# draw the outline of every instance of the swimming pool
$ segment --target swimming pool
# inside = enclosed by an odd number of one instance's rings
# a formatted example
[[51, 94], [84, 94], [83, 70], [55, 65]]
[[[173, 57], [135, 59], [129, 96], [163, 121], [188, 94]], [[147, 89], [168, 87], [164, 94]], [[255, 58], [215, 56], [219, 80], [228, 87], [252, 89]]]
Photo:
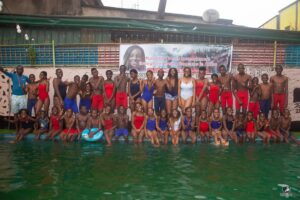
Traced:
[[[274, 144], [266, 146], [259, 144], [231, 145], [227, 148], [204, 144], [171, 146], [171, 145], [154, 148], [148, 143], [139, 146], [122, 142], [116, 143], [111, 147], [107, 147], [103, 144], [82, 142], [78, 143], [65, 144], [58, 142], [35, 142], [29, 139], [18, 144], [9, 144], [5, 137], [0, 140], [0, 199], [219, 199], [284, 199], [288, 197], [292, 199], [300, 199], [300, 152], [298, 146], [283, 144]], [[290, 188], [290, 193], [283, 193], [281, 184], [287, 184]]]

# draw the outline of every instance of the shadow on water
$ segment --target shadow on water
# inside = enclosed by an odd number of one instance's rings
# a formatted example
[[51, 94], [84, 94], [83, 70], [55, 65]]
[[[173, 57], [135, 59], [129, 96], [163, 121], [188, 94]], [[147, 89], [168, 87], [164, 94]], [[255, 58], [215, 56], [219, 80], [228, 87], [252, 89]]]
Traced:
[[[4, 140], [0, 141], [0, 199], [7, 199], [149, 199], [278, 199], [287, 198], [300, 199], [300, 174], [299, 147], [283, 144], [265, 146], [258, 144], [232, 145], [226, 148], [209, 145], [182, 145], [175, 147], [170, 145], [153, 148], [150, 144], [137, 145], [120, 142], [111, 147], [107, 147], [100, 143], [84, 143], [64, 144], [60, 143], [24, 141], [16, 145], [10, 144]], [[286, 184], [289, 190], [287, 193]]]

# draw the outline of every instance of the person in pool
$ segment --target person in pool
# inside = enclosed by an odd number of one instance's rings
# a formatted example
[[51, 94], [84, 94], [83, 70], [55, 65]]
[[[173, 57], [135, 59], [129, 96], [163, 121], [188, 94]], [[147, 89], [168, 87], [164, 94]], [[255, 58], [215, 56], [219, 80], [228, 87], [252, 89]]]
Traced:
[[56, 136], [60, 134], [62, 132], [62, 128], [63, 126], [61, 118], [63, 114], [63, 110], [60, 110], [61, 112], [60, 114], [59, 111], [58, 107], [53, 105], [51, 114], [50, 119], [49, 131], [47, 136], [45, 140], [54, 140]]
[[118, 113], [114, 115], [114, 120], [116, 125], [115, 136], [117, 140], [121, 137], [124, 137], [125, 141], [128, 142], [128, 137], [129, 133], [128, 128], [129, 117], [126, 113], [126, 110], [124, 106], [122, 105], [121, 104], [118, 108]]
[[170, 132], [172, 143], [172, 144], [176, 146], [179, 142], [179, 138], [181, 129], [181, 117], [180, 113], [177, 109], [173, 109], [171, 115], [169, 119], [169, 123], [168, 124]]
[[166, 110], [165, 111], [164, 109], [160, 111], [160, 115], [157, 118], [156, 127], [158, 134], [159, 138], [160, 138], [164, 145], [166, 145], [168, 144], [169, 136], [168, 118], [168, 116]]
[[146, 80], [143, 80], [142, 84], [142, 88], [141, 90], [143, 91], [142, 96], [142, 101], [143, 107], [145, 111], [148, 111], [148, 108], [152, 108], [153, 106], [153, 97], [155, 85], [154, 86], [155, 80], [155, 79], [151, 70], [148, 70], [146, 74], [147, 78]]
[[114, 134], [114, 131], [116, 127], [114, 124], [114, 117], [112, 111], [112, 109], [110, 105], [106, 105], [104, 111], [100, 116], [102, 127], [104, 127], [104, 133], [107, 144], [107, 146], [111, 146], [112, 144], [112, 138]]
[[[92, 109], [91, 112], [91, 114], [88, 120], [87, 128], [89, 129], [89, 138], [93, 138], [94, 135], [102, 129], [101, 123], [101, 119], [99, 118], [98, 111], [97, 109]], [[96, 131], [91, 131], [92, 128], [96, 128]]]
[[133, 45], [128, 48], [127, 49], [124, 55], [123, 59], [124, 63], [122, 64], [128, 67], [128, 70], [135, 69], [139, 72], [144, 72], [146, 71], [145, 60], [145, 54], [143, 48], [137, 45]]
[[286, 142], [289, 143], [291, 141], [295, 142], [298, 145], [300, 145], [300, 143], [296, 138], [291, 132], [290, 130], [291, 126], [291, 122], [290, 111], [287, 109], [285, 109], [283, 115], [280, 119], [280, 131], [282, 135], [283, 135]]
[[185, 115], [182, 117], [181, 122], [182, 131], [181, 132], [182, 141], [185, 145], [186, 143], [187, 137], [189, 137], [191, 138], [191, 142], [193, 145], [196, 141], [196, 136], [194, 131], [195, 127], [195, 120], [192, 115], [192, 109], [193, 108], [189, 107], [185, 109]]
[[209, 127], [209, 121], [208, 119], [206, 110], [202, 110], [198, 120], [198, 128], [197, 132], [198, 130], [198, 135], [200, 136], [202, 144], [203, 143], [209, 143], [210, 141], [210, 136], [209, 132], [210, 134]]
[[156, 127], [156, 119], [153, 108], [148, 108], [147, 116], [146, 117], [145, 122], [146, 120], [146, 125], [144, 126], [144, 130], [146, 134], [146, 135], [150, 140], [152, 145], [155, 146], [159, 146], [160, 144], [157, 134]]
[[35, 140], [40, 140], [40, 136], [43, 134], [47, 134], [49, 130], [49, 119], [46, 113], [46, 111], [42, 110], [41, 110], [38, 115], [37, 120], [36, 118], [37, 122], [35, 125], [34, 132], [35, 136]]
[[[76, 126], [77, 130], [80, 134], [78, 136], [79, 138], [83, 130], [87, 128], [87, 127], [89, 116], [86, 106], [81, 106], [80, 108], [80, 112], [76, 114]], [[79, 139], [78, 137], [77, 139]]]
[[131, 117], [131, 124], [132, 128], [131, 132], [133, 139], [135, 143], [140, 143], [143, 141], [144, 135], [144, 127], [146, 122], [145, 121], [145, 115], [143, 111], [143, 108], [141, 103], [137, 102], [135, 106], [135, 110], [132, 114]]

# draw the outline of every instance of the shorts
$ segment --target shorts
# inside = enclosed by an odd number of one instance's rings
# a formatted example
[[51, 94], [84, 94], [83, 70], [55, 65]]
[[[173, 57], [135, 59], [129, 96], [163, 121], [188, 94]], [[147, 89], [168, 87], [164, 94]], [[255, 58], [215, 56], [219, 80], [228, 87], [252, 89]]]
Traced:
[[128, 130], [125, 128], [120, 128], [115, 130], [115, 135], [118, 137], [122, 136], [126, 136], [127, 138], [128, 134]]
[[283, 113], [285, 107], [286, 95], [284, 94], [273, 94], [273, 109], [276, 109], [278, 104], [279, 104], [279, 108], [281, 113]]
[[166, 105], [165, 104], [165, 100], [166, 102], [165, 96], [161, 96], [163, 97], [154, 97], [154, 104], [155, 112], [157, 113], [164, 109], [165, 109]]
[[11, 98], [11, 113], [15, 114], [19, 112], [22, 109], [27, 109], [27, 100], [26, 95], [12, 95]]
[[249, 102], [249, 106], [248, 111], [254, 112], [253, 113], [253, 117], [256, 119], [258, 115], [260, 108], [259, 102]]
[[72, 109], [72, 110], [74, 113], [78, 113], [78, 109], [76, 101], [76, 99], [70, 99], [66, 97], [65, 96], [64, 103], [64, 108], [65, 110]]
[[99, 111], [103, 109], [104, 105], [104, 98], [102, 94], [95, 94], [97, 95], [93, 95], [92, 98], [92, 109], [98, 110]]
[[126, 108], [128, 107], [127, 98], [127, 93], [125, 92], [117, 92], [116, 95], [116, 108], [121, 107], [119, 106], [124, 106], [122, 107]]
[[[69, 134], [71, 135], [75, 134], [79, 134], [78, 133], [77, 129], [73, 128], [71, 128]], [[68, 129], [64, 129], [63, 132], [65, 134], [67, 134], [68, 133]]]
[[268, 99], [264, 100], [260, 100], [260, 107], [261, 113], [262, 111], [267, 119], [268, 117], [271, 106], [271, 99]]
[[176, 100], [178, 96], [172, 96], [171, 94], [167, 93], [165, 93], [165, 99], [167, 100], [171, 100], [172, 101]]
[[237, 129], [236, 132], [237, 136], [240, 137], [245, 135], [244, 129]]
[[[243, 91], [241, 90], [236, 92], [236, 96], [239, 98], [242, 103], [242, 107], [245, 109], [247, 109], [248, 105], [248, 91]], [[236, 101], [236, 109], [239, 110], [240, 110], [240, 106], [241, 108], [240, 103], [239, 105], [237, 98]]]
[[227, 107], [232, 108], [233, 106], [233, 101], [232, 92], [230, 91], [223, 91], [221, 94], [220, 98], [221, 100], [221, 105], [223, 109]]
[[80, 98], [79, 109], [81, 106], [85, 106], [87, 109], [89, 111], [91, 107], [91, 99], [89, 98], [82, 98], [81, 100]]
[[32, 116], [32, 110], [35, 106], [37, 101], [37, 99], [28, 99], [27, 104], [27, 109], [29, 113], [30, 116]]

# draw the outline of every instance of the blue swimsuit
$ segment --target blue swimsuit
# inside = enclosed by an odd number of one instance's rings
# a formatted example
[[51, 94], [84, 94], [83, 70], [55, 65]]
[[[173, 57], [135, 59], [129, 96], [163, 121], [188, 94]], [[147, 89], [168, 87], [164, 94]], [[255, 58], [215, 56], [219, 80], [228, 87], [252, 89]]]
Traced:
[[152, 86], [149, 90], [149, 86], [150, 85], [146, 84], [143, 90], [142, 99], [144, 99], [147, 103], [151, 101], [153, 96], [154, 89], [154, 85], [152, 85]]
[[168, 125], [166, 120], [164, 120], [160, 119], [159, 123], [159, 127], [162, 131], [166, 131], [168, 129]]
[[192, 124], [191, 126], [192, 122], [192, 117], [189, 121], [185, 116], [184, 120], [185, 130], [183, 131], [191, 131], [192, 129]]
[[156, 127], [156, 119], [152, 119], [148, 118], [146, 125], [146, 129], [150, 131], [154, 131]]
[[221, 126], [221, 122], [219, 121], [212, 120], [211, 123], [211, 128], [214, 129], [219, 129]]

